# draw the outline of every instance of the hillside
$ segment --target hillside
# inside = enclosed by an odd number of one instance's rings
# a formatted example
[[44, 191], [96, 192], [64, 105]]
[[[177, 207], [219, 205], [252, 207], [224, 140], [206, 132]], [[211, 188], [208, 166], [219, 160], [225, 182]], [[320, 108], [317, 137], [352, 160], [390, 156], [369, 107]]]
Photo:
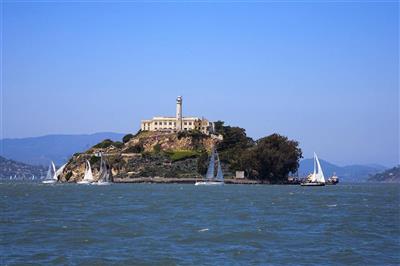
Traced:
[[378, 173], [372, 176], [367, 180], [370, 182], [375, 182], [394, 183], [400, 183], [400, 166], [398, 166], [393, 168], [392, 168], [380, 173]]
[[[385, 170], [385, 167], [377, 165], [357, 165], [339, 166], [320, 159], [320, 162], [324, 172], [325, 177], [331, 177], [335, 172], [337, 176], [339, 176], [341, 182], [366, 182], [369, 176]], [[305, 159], [300, 162], [299, 172], [299, 176], [306, 176], [313, 171], [313, 159]]]
[[107, 162], [111, 169], [110, 170], [114, 179], [129, 179], [143, 177], [162, 177], [166, 178], [170, 177], [179, 178], [192, 177], [190, 178], [201, 177], [200, 173], [204, 173], [206, 169], [206, 165], [208, 158], [208, 153], [218, 140], [209, 136], [194, 132], [171, 133], [155, 132], [142, 132], [128, 138], [124, 138], [125, 143], [106, 140], [95, 145], [83, 153], [76, 153], [69, 161], [60, 179], [63, 182], [74, 182], [79, 181], [84, 177], [85, 163], [86, 159], [90, 162], [94, 177], [98, 176], [100, 165], [100, 158], [99, 154], [101, 153]]
[[46, 168], [41, 166], [34, 166], [26, 164], [12, 160], [9, 160], [1, 156], [0, 157], [0, 179], [8, 179], [12, 177], [16, 176], [17, 179], [31, 179], [34, 175], [37, 179], [46, 175]]
[[95, 144], [105, 139], [121, 140], [124, 134], [105, 132], [107, 133], [100, 133], [80, 135], [49, 135], [38, 137], [11, 139], [4, 139], [0, 140], [0, 145], [3, 149], [0, 149], [0, 155], [13, 160], [33, 165], [41, 165], [48, 166], [50, 161], [54, 161], [56, 165], [61, 165], [68, 161], [72, 154], [86, 150]]

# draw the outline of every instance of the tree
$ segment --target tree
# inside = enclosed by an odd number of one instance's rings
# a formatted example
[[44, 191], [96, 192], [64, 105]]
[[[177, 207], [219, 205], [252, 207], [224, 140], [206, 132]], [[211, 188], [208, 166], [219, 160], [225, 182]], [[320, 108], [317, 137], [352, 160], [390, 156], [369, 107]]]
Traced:
[[124, 136], [122, 140], [123, 140], [123, 143], [126, 143], [130, 141], [134, 136], [133, 134], [128, 134]]
[[291, 172], [296, 172], [299, 166], [299, 161], [302, 157], [302, 152], [297, 141], [290, 140], [286, 137], [278, 134], [274, 134], [257, 140], [256, 145], [252, 148], [248, 159], [244, 161], [245, 166], [248, 168], [256, 171], [258, 175], [256, 178], [274, 183], [284, 183], [287, 179], [288, 174]]

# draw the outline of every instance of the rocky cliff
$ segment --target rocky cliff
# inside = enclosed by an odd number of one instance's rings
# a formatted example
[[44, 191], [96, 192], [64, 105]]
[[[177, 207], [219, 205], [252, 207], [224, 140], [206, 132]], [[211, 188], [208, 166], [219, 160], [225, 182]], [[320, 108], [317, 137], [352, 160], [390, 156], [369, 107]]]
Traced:
[[100, 154], [102, 154], [110, 168], [113, 178], [120, 179], [148, 177], [195, 178], [200, 177], [206, 171], [208, 154], [213, 146], [218, 142], [219, 139], [196, 132], [167, 133], [165, 132], [140, 132], [134, 136], [128, 136], [124, 138], [124, 142], [114, 142], [110, 140], [106, 140], [94, 146], [85, 152], [74, 154], [68, 163], [60, 177], [60, 182], [76, 182], [83, 179], [85, 168], [85, 161], [88, 160], [91, 164], [94, 177], [97, 178], [100, 166]]

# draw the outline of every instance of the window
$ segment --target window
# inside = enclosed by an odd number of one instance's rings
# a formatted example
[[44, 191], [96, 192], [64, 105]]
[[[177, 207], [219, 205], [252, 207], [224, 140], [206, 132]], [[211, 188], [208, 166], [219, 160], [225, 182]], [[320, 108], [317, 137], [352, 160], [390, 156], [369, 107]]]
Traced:
[[187, 128], [184, 128], [185, 131], [187, 131]]
[[189, 122], [189, 125], [192, 125], [192, 122]]
[[164, 122], [164, 125], [167, 125], [167, 122]]
[[172, 122], [169, 122], [169, 125], [172, 125]]
[[156, 125], [158, 125], [158, 123], [156, 122], [153, 123]]
[[184, 122], [184, 125], [187, 125], [187, 122]]
[[155, 131], [156, 130], [159, 128], [155, 127]]

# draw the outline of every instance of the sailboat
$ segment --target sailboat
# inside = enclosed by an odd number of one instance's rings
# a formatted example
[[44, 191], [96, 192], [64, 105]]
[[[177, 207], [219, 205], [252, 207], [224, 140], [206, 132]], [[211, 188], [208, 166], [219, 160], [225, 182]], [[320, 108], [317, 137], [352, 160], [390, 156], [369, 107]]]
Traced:
[[58, 180], [56, 173], [56, 168], [53, 162], [54, 161], [52, 161], [47, 172], [47, 174], [45, 178], [42, 182], [42, 183], [47, 184], [52, 184], [57, 182]]
[[318, 158], [315, 152], [314, 155], [314, 169], [313, 174], [309, 175], [306, 180], [305, 182], [301, 183], [301, 186], [324, 186], [325, 184], [325, 180], [323, 172]]
[[92, 184], [97, 185], [107, 185], [111, 184], [110, 181], [110, 174], [109, 169], [105, 160], [104, 161], [102, 154], [101, 156], [100, 169], [99, 174], [99, 178], [97, 182], [92, 183]]
[[93, 182], [93, 176], [90, 163], [87, 159], [86, 161], [85, 168], [85, 172], [83, 180], [82, 180], [76, 183], [78, 184], [89, 184]]
[[[196, 186], [201, 185], [223, 185], [224, 183], [224, 179], [220, 161], [218, 153], [216, 152], [214, 148], [213, 147], [208, 168], [206, 175], [206, 181], [199, 181], [195, 183]], [[215, 177], [214, 178], [215, 166], [215, 157], [217, 157], [217, 164], [218, 162], [217, 169], [217, 173]]]

